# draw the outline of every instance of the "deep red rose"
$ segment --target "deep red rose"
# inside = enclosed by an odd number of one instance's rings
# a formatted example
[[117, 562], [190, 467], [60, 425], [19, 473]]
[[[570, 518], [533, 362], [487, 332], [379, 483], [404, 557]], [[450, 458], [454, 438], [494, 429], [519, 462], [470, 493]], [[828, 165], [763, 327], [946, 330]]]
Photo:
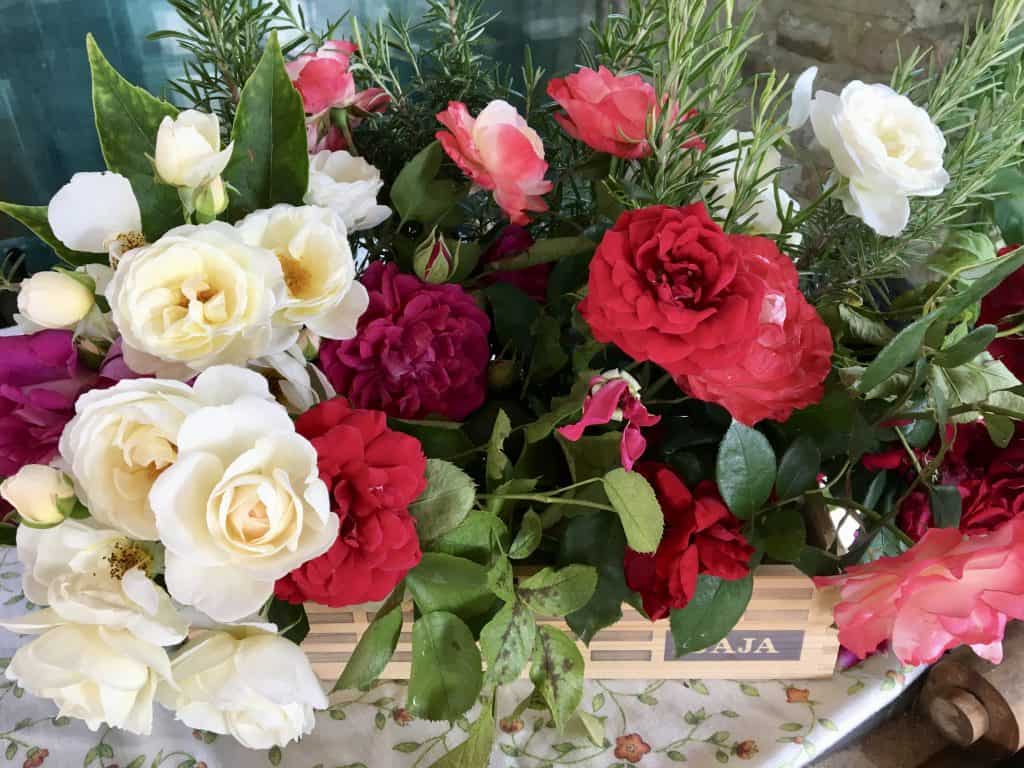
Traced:
[[[982, 299], [978, 324], [994, 324], [1003, 329], [1010, 328], [1024, 321], [1024, 317], [1012, 317], [1024, 311], [1024, 269], [1019, 269], [1008, 277], [999, 285]], [[1017, 335], [994, 339], [987, 349], [994, 357], [1002, 362], [1018, 378], [1024, 377], [1024, 337]], [[1013, 244], [1000, 249], [997, 255], [1001, 256], [1019, 249], [1019, 245]]]
[[692, 493], [669, 466], [653, 462], [642, 462], [635, 467], [653, 486], [665, 517], [665, 532], [656, 554], [641, 554], [627, 548], [624, 559], [625, 576], [628, 586], [641, 595], [645, 610], [652, 621], [664, 618], [671, 610], [685, 607], [695, 592], [698, 574], [705, 573], [725, 579], [742, 579], [749, 571], [749, 559], [754, 550], [740, 533], [741, 522], [727, 508], [714, 483], [709, 481], [701, 482]]
[[333, 511], [341, 517], [339, 537], [325, 554], [302, 565], [276, 583], [275, 595], [294, 604], [309, 600], [336, 608], [385, 598], [422, 556], [414, 522], [407, 508], [426, 488], [426, 459], [418, 441], [410, 436], [389, 430], [383, 412], [351, 408], [346, 398], [338, 397], [309, 410], [296, 420], [296, 429], [316, 448], [321, 479], [328, 485]]
[[752, 270], [761, 276], [768, 288], [759, 318], [758, 332], [753, 344], [738, 356], [735, 365], [719, 368], [706, 367], [676, 380], [698, 398], [724, 406], [736, 420], [751, 426], [764, 419], [787, 420], [794, 410], [819, 402], [824, 394], [824, 381], [831, 369], [833, 343], [827, 326], [799, 290], [797, 273], [790, 259], [778, 251], [773, 241], [766, 238], [732, 235], [732, 240]]
[[369, 293], [369, 307], [359, 320], [357, 337], [343, 341], [325, 341], [319, 349], [322, 369], [338, 393], [348, 397], [358, 407], [378, 409], [398, 418], [417, 419], [435, 414], [460, 421], [482, 404], [486, 393], [486, 373], [490, 356], [489, 339], [490, 319], [461, 286], [450, 284], [432, 285], [399, 271], [394, 264], [373, 263], [360, 280]]

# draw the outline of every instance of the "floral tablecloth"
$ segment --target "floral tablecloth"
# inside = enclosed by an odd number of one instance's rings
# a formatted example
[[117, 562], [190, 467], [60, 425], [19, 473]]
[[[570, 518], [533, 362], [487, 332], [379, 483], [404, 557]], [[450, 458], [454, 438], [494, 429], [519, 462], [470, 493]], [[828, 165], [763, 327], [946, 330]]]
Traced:
[[[504, 687], [499, 696], [500, 729], [490, 768], [609, 768], [728, 765], [791, 768], [806, 764], [897, 696], [922, 670], [905, 668], [889, 655], [880, 655], [829, 680], [741, 682], [712, 680], [662, 681], [587, 681], [583, 708], [605, 722], [605, 743], [595, 746], [576, 719], [565, 733], [558, 733], [539, 711], [527, 709], [517, 718], [508, 717], [531, 688], [527, 681]], [[344, 692], [333, 697], [330, 709], [318, 715], [317, 729], [300, 743], [259, 753], [241, 748], [230, 738], [188, 729], [157, 706], [152, 736], [141, 737], [105, 728], [91, 733], [83, 723], [58, 717], [53, 703], [35, 698], [4, 679], [0, 689], [0, 766], [63, 768], [399, 768], [426, 768], [464, 739], [476, 712], [453, 724], [417, 721], [404, 710], [405, 685], [384, 682], [365, 692]], [[0, 547], [0, 616], [25, 612], [14, 550]], [[0, 664], [5, 665], [23, 639], [0, 629]]]

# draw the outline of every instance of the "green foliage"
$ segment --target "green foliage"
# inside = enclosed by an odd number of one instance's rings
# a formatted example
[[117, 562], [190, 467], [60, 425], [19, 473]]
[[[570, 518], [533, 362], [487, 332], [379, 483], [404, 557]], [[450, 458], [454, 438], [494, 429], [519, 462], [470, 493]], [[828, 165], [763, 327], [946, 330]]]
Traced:
[[536, 614], [547, 617], [562, 617], [583, 607], [591, 599], [597, 584], [597, 573], [593, 567], [582, 565], [569, 565], [559, 569], [545, 568], [519, 583], [517, 592], [520, 599]]
[[716, 643], [728, 634], [744, 612], [752, 594], [753, 577], [751, 573], [742, 579], [728, 580], [702, 573], [698, 578], [697, 588], [694, 595], [684, 609], [671, 611], [671, 628], [677, 656], [703, 649]]
[[733, 514], [743, 519], [749, 519], [767, 500], [776, 481], [776, 461], [773, 449], [763, 434], [738, 422], [732, 422], [719, 448], [716, 469], [716, 480], [723, 497]]
[[656, 495], [647, 480], [639, 473], [617, 468], [607, 473], [603, 479], [603, 487], [612, 506], [619, 516], [628, 544], [634, 551], [642, 553], [653, 553], [660, 542], [664, 531], [664, 517]]
[[403, 585], [399, 585], [377, 613], [370, 625], [360, 638], [359, 642], [342, 672], [333, 690], [361, 688], [370, 684], [381, 674], [394, 652], [399, 639], [402, 623], [402, 614], [401, 601], [404, 591]]
[[469, 730], [467, 739], [462, 743], [433, 763], [431, 768], [486, 768], [489, 760], [494, 740], [494, 704], [493, 697], [481, 707], [480, 715]]
[[415, 716], [429, 720], [453, 720], [468, 711], [475, 703], [483, 682], [482, 660], [474, 638], [464, 622], [452, 613], [433, 612], [421, 616], [413, 625], [412, 646], [412, 667], [408, 692], [408, 708]]
[[310, 627], [304, 606], [300, 604], [296, 605], [279, 599], [275, 597], [271, 601], [267, 614], [267, 619], [276, 625], [280, 634], [298, 645], [304, 640], [309, 631]]
[[[106, 260], [104, 254], [93, 254], [77, 252], [67, 248], [53, 233], [48, 221], [46, 206], [29, 206], [0, 202], [0, 211], [29, 229], [41, 240], [53, 250], [60, 260], [72, 266]], [[4, 270], [2, 275], [6, 276], [11, 270]]]
[[494, 601], [487, 584], [487, 570], [482, 566], [468, 559], [446, 554], [428, 552], [423, 555], [421, 562], [407, 574], [406, 583], [409, 591], [421, 613], [428, 613], [438, 611], [454, 613], [464, 618], [478, 616], [488, 611], [493, 605]]
[[422, 541], [430, 542], [459, 527], [466, 518], [472, 508], [475, 497], [475, 487], [472, 478], [455, 465], [443, 460], [431, 458], [427, 460], [426, 478], [427, 486], [423, 493], [410, 506], [409, 511], [417, 522], [417, 533]]
[[519, 601], [507, 603], [482, 630], [480, 636], [480, 644], [487, 667], [487, 679], [497, 684], [509, 683], [518, 678], [532, 656], [536, 631], [533, 615], [527, 607]]
[[538, 627], [530, 674], [531, 680], [549, 708], [557, 729], [562, 730], [582, 700], [584, 662], [576, 644], [563, 632], [551, 626], [543, 625]]

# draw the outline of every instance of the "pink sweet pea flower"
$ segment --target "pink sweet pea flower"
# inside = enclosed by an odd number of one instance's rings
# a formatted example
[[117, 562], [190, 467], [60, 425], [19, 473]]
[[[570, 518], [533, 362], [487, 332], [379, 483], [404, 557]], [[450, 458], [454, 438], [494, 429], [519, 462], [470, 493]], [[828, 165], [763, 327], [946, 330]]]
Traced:
[[648, 120], [657, 107], [657, 98], [653, 87], [638, 75], [616, 75], [602, 65], [597, 71], [585, 67], [564, 78], [551, 79], [547, 89], [548, 93], [566, 112], [554, 114], [555, 119], [569, 135], [596, 150], [627, 159], [641, 158], [650, 154], [651, 148], [647, 140]]
[[448, 109], [438, 114], [437, 118], [448, 130], [437, 131], [436, 137], [448, 155], [477, 186], [493, 192], [495, 200], [514, 224], [525, 225], [530, 220], [525, 211], [543, 212], [548, 208], [541, 196], [553, 189], [552, 183], [544, 179], [548, 166], [544, 159], [544, 148], [539, 136], [516, 111], [514, 107], [502, 100], [494, 100], [487, 105], [474, 120], [465, 104], [460, 102], [449, 102]]
[[640, 384], [628, 373], [612, 369], [592, 379], [590, 392], [585, 399], [582, 408], [582, 418], [578, 422], [558, 428], [558, 432], [568, 440], [574, 442], [580, 439], [587, 427], [606, 424], [612, 421], [625, 421], [620, 448], [622, 466], [630, 472], [647, 447], [641, 429], [657, 424], [661, 417], [649, 413], [639, 398]]
[[981, 657], [998, 664], [1002, 659], [1002, 639], [1008, 619], [1024, 619], [1024, 517], [1015, 517], [990, 534], [967, 537], [954, 528], [929, 529], [915, 546], [899, 556], [884, 558], [849, 568], [846, 574], [814, 579], [818, 587], [839, 586], [841, 599], [833, 612], [841, 643], [859, 658], [865, 658], [887, 639], [899, 661], [915, 665], [935, 662], [946, 651], [966, 643]]

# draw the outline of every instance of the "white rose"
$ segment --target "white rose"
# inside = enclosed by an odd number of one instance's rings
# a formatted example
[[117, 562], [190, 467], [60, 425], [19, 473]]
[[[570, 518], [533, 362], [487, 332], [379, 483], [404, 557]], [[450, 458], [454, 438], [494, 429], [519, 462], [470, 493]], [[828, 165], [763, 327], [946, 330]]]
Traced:
[[319, 206], [296, 207], [282, 204], [267, 210], [255, 211], [236, 225], [247, 244], [268, 249], [276, 254], [283, 271], [287, 294], [274, 321], [286, 326], [306, 326], [319, 336], [332, 339], [349, 339], [355, 336], [359, 318], [368, 306], [368, 295], [364, 287], [355, 280], [356, 271], [344, 224], [335, 212]]
[[54, 234], [64, 245], [73, 250], [92, 253], [106, 253], [111, 243], [123, 236], [141, 240], [142, 223], [140, 209], [129, 180], [120, 174], [109, 172], [84, 172], [74, 174], [69, 182], [53, 196], [47, 210], [48, 222]]
[[60, 501], [74, 498], [74, 490], [68, 478], [60, 471], [50, 466], [35, 464], [29, 464], [20, 468], [16, 474], [5, 479], [0, 485], [0, 496], [15, 508], [21, 518], [28, 526], [41, 527], [49, 527], [61, 523], [65, 518], [59, 506]]
[[309, 187], [303, 201], [308, 204], [317, 205], [332, 209], [341, 217], [350, 232], [373, 228], [383, 222], [392, 214], [388, 207], [377, 204], [377, 196], [383, 185], [379, 170], [360, 157], [356, 157], [344, 150], [332, 152], [324, 150], [310, 157]]
[[247, 245], [234, 227], [221, 221], [199, 226], [182, 226], [171, 230], [155, 243], [126, 252], [106, 292], [114, 322], [123, 334], [125, 362], [135, 371], [185, 379], [198, 371], [220, 363], [244, 364], [252, 359], [288, 348], [297, 335], [293, 329], [274, 328], [272, 320], [285, 293], [284, 275], [276, 257], [271, 251]]
[[806, 81], [794, 96], [791, 124], [798, 122], [805, 112], [809, 114], [816, 139], [829, 151], [837, 171], [850, 182], [842, 195], [845, 210], [883, 236], [896, 236], [903, 231], [909, 220], [909, 196], [938, 196], [949, 182], [949, 176], [942, 166], [946, 142], [942, 132], [932, 121], [927, 112], [887, 86], [853, 81], [846, 85], [838, 96], [826, 91], [819, 91], [813, 95], [808, 108], [803, 102], [812, 90]]
[[76, 415], [65, 427], [60, 439], [60, 453], [73, 475], [78, 495], [96, 520], [106, 526], [122, 531], [135, 539], [154, 540], [158, 538], [155, 517], [149, 504], [148, 495], [154, 481], [177, 458], [177, 435], [185, 417], [203, 405], [226, 404], [242, 394], [271, 399], [266, 380], [254, 372], [231, 366], [215, 366], [201, 373], [192, 387], [177, 381], [154, 379], [122, 380], [111, 388], [91, 391], [81, 395], [75, 405]]
[[284, 407], [266, 400], [243, 396], [230, 405], [200, 408], [186, 418], [178, 435], [178, 459], [155, 482], [149, 495], [160, 537], [166, 548], [165, 577], [171, 595], [181, 603], [194, 606], [218, 621], [234, 621], [256, 612], [271, 595], [275, 581], [303, 563], [324, 553], [337, 537], [339, 518], [329, 511], [328, 490], [319, 477], [314, 446], [297, 433]]
[[61, 525], [44, 531], [21, 526], [16, 534], [19, 559], [24, 564], [23, 587], [26, 598], [35, 604], [49, 606], [18, 618], [2, 620], [0, 626], [24, 634], [36, 633], [67, 623], [100, 625], [128, 631], [147, 642], [160, 646], [177, 644], [185, 638], [189, 625], [178, 613], [168, 595], [148, 576], [154, 562], [150, 551], [116, 531], [102, 528], [90, 520], [67, 520]]
[[151, 733], [154, 695], [159, 682], [170, 685], [171, 673], [168, 657], [163, 648], [144, 641], [125, 631], [100, 626], [67, 624], [50, 629], [36, 639], [18, 649], [6, 670], [6, 677], [34, 695], [55, 700], [60, 715], [84, 720], [90, 729], [95, 730], [103, 723], [142, 735]]
[[195, 110], [185, 110], [175, 118], [165, 117], [161, 123], [157, 134], [154, 164], [157, 174], [162, 181], [175, 187], [194, 188], [203, 187], [215, 181], [225, 169], [233, 153], [233, 143], [221, 151], [219, 121], [216, 115], [202, 113]]
[[273, 382], [278, 398], [293, 415], [301, 414], [323, 401], [335, 397], [337, 393], [324, 374], [316, 365], [308, 361], [300, 345], [296, 344], [283, 352], [261, 358], [253, 363], [254, 367], [261, 370]]
[[314, 724], [314, 709], [326, 709], [328, 702], [306, 656], [298, 646], [276, 634], [249, 627], [231, 627], [224, 631], [206, 631], [198, 633], [176, 654], [171, 665], [177, 688], [162, 684], [157, 691], [158, 701], [176, 714], [176, 718], [192, 728], [232, 735], [245, 747], [259, 749], [285, 745], [312, 731]]
[[65, 329], [74, 328], [88, 313], [95, 303], [94, 293], [81, 282], [66, 274], [54, 271], [47, 271], [38, 273], [21, 282], [17, 302], [19, 312], [39, 327], [46, 329]]

